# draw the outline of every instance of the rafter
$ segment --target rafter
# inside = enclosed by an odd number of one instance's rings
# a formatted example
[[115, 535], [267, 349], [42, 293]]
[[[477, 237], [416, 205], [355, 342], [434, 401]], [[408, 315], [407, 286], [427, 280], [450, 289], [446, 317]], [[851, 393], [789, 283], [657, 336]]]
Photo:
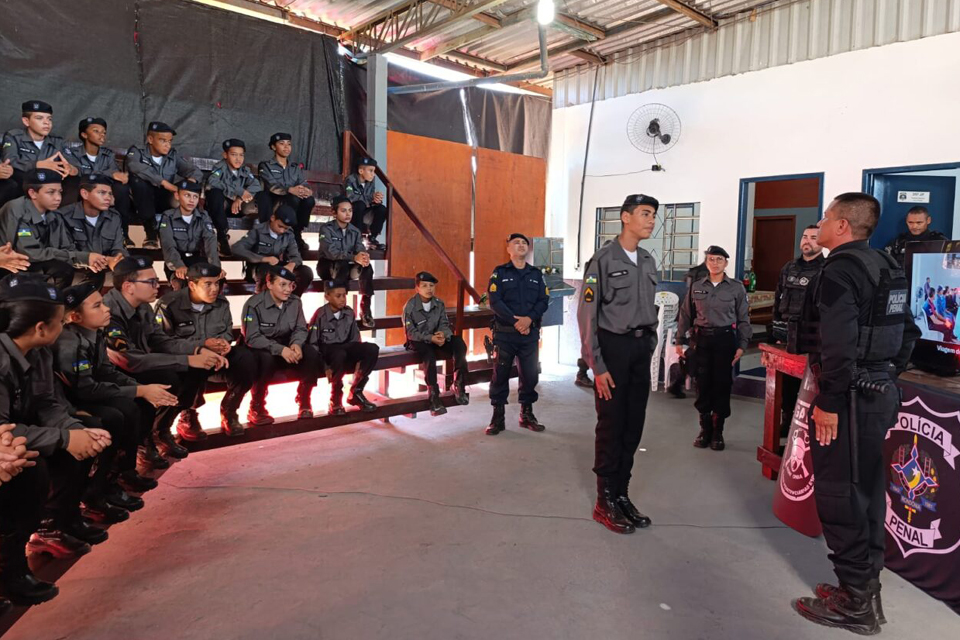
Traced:
[[656, 1], [670, 8], [674, 11], [683, 15], [699, 23], [712, 29], [718, 28], [718, 22], [698, 9], [678, 0], [658, 0]]

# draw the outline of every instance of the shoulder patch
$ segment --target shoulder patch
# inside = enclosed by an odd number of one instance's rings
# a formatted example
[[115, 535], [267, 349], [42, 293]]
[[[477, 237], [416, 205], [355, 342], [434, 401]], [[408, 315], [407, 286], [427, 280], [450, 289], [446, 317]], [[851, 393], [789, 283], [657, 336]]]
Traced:
[[254, 318], [252, 315], [248, 314], [244, 316], [244, 322], [250, 322], [254, 320]]
[[598, 280], [596, 276], [594, 275], [587, 275], [585, 279], [585, 284], [596, 284]]
[[583, 301], [587, 303], [592, 303], [595, 298], [595, 294], [593, 288], [588, 285], [584, 290], [583, 297]]
[[155, 321], [158, 325], [163, 323], [163, 317], [162, 313], [156, 313], [155, 316]]
[[489, 291], [492, 293], [498, 292], [497, 291], [497, 287], [496, 283], [492, 283], [489, 287]]
[[122, 335], [122, 331], [118, 328], [113, 328], [108, 331], [107, 336], [113, 338], [118, 337]]
[[80, 372], [89, 370], [91, 367], [89, 360], [80, 360], [72, 364], [72, 368], [74, 372]]
[[495, 279], [498, 278], [498, 273], [495, 271], [494, 271], [491, 276], [491, 279]]

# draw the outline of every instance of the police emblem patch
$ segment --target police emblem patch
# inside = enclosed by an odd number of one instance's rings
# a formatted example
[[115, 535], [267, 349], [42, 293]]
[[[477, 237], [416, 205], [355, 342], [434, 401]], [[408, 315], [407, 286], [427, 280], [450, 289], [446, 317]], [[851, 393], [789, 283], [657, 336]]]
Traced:
[[585, 284], [596, 284], [597, 282], [597, 277], [594, 275], [588, 275], [585, 280]]
[[887, 302], [887, 315], [903, 315], [906, 304], [908, 295], [906, 290], [894, 290], [889, 292]]

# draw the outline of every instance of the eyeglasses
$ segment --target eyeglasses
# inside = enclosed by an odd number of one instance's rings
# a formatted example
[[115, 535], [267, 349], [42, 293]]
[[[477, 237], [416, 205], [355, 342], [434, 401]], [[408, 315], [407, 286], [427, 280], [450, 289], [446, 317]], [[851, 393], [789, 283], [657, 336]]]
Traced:
[[133, 280], [133, 282], [146, 284], [154, 288], [159, 287], [160, 283], [159, 278], [149, 278], [151, 279], [137, 280]]

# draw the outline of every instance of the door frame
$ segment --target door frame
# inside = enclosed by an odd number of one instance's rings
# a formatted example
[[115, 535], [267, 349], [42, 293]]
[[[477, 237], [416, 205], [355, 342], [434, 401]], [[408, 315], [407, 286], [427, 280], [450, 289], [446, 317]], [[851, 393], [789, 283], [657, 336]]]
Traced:
[[741, 178], [739, 182], [739, 197], [737, 234], [735, 275], [738, 280], [742, 279], [744, 271], [742, 257], [745, 247], [747, 212], [747, 200], [748, 186], [752, 183], [818, 178], [819, 182], [819, 194], [818, 217], [823, 218], [823, 200], [825, 172], [813, 172], [815, 173], [791, 174], [745, 178]]
[[876, 176], [898, 173], [904, 173], [952, 169], [956, 169], [960, 168], [960, 161], [955, 162], [919, 165], [909, 165], [905, 166], [864, 169], [862, 173], [862, 192], [872, 195], [875, 185]]

